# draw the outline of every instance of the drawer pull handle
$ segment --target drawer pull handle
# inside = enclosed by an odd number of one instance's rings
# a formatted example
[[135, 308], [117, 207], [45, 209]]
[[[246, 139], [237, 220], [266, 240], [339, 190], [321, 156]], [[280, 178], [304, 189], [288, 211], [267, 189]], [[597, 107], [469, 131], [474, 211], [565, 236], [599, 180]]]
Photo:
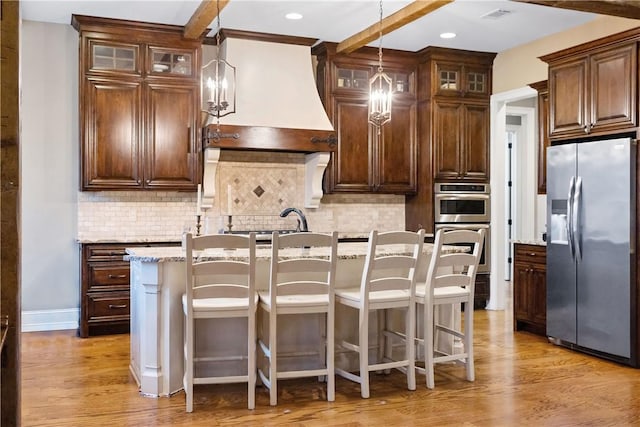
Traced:
[[110, 274], [109, 273], [108, 278], [113, 279], [118, 279], [125, 278], [128, 276], [125, 274], [116, 275], [112, 274]]
[[127, 308], [127, 304], [109, 304], [109, 309], [122, 309]]
[[126, 255], [126, 252], [122, 251], [113, 251], [109, 252], [109, 255], [114, 256], [122, 256]]

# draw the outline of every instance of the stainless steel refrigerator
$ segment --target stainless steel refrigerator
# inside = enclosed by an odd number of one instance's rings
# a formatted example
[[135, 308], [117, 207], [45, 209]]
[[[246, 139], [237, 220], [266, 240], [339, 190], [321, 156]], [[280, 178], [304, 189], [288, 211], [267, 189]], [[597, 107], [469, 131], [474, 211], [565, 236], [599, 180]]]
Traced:
[[637, 365], [636, 344], [635, 263], [636, 149], [635, 142], [628, 138], [613, 139], [554, 146], [547, 148], [547, 335], [556, 343], [631, 365]]

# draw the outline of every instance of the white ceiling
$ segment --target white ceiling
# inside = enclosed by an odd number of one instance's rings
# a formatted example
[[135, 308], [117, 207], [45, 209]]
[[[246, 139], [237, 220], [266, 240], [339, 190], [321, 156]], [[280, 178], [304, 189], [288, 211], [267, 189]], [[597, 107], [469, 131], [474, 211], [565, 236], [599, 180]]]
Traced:
[[[457, 0], [383, 37], [383, 47], [413, 51], [419, 50], [427, 46], [437, 46], [482, 51], [499, 52], [530, 41], [586, 23], [598, 15], [510, 1], [478, 0]], [[377, 22], [379, 18], [379, 1], [373, 0], [231, 0], [221, 13], [221, 24], [223, 28], [316, 38], [322, 41], [339, 42]], [[22, 19], [29, 20], [69, 24], [71, 20], [71, 14], [76, 14], [170, 24], [185, 25], [199, 4], [201, 0], [140, 0], [130, 1], [108, 0], [22, 0]], [[410, 3], [406, 0], [383, 0], [383, 15], [387, 16]], [[497, 19], [482, 17], [499, 9], [511, 12]], [[303, 14], [303, 19], [296, 21], [286, 20], [284, 15], [289, 12], [297, 12]], [[446, 31], [458, 33], [456, 38], [447, 40], [439, 38], [439, 34]], [[209, 26], [213, 29], [218, 24], [214, 21]], [[379, 45], [377, 40], [370, 45]]]

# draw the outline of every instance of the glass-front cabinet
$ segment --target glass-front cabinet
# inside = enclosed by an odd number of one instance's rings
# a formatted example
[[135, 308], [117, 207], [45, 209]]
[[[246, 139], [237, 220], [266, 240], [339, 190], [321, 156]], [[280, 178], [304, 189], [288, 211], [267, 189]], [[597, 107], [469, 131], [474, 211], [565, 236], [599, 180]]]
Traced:
[[[369, 92], [369, 79], [377, 72], [377, 68], [373, 68], [371, 71], [359, 69], [343, 68], [338, 67], [336, 70], [336, 81], [334, 82], [334, 86], [339, 89], [352, 89], [365, 91]], [[393, 91], [395, 93], [406, 93], [410, 92], [410, 83], [409, 74], [406, 73], [396, 72], [384, 69], [384, 72], [391, 78]]]
[[342, 68], [337, 68], [337, 79], [336, 86], [337, 88], [354, 89], [368, 90], [369, 86], [369, 71], [365, 70]]
[[435, 82], [436, 94], [443, 95], [469, 97], [485, 97], [489, 95], [489, 76], [486, 69], [481, 70], [468, 67], [464, 65], [436, 62]]
[[112, 71], [128, 73], [137, 73], [139, 69], [139, 45], [120, 44], [112, 42], [106, 43], [102, 43], [92, 40], [90, 43], [90, 52], [89, 71]]
[[148, 72], [155, 74], [174, 74], [184, 76], [192, 76], [194, 72], [193, 59], [194, 57], [193, 52], [185, 50], [173, 50], [162, 48], [154, 48], [149, 48], [150, 52], [149, 68]]

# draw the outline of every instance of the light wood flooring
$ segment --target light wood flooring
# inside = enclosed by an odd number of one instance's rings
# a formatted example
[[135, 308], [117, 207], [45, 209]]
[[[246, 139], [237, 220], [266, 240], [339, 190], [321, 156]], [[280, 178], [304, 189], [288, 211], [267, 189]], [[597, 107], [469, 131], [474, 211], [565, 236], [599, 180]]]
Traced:
[[259, 388], [256, 409], [252, 411], [246, 410], [246, 385], [196, 386], [194, 413], [185, 413], [183, 391], [169, 398], [154, 399], [140, 396], [128, 371], [129, 341], [127, 334], [79, 339], [73, 331], [22, 334], [22, 426], [114, 426], [223, 426], [227, 425], [260, 426], [288, 425], [293, 426], [435, 426], [451, 425], [482, 426], [640, 426], [640, 371], [552, 345], [545, 338], [522, 332], [512, 333], [511, 312], [477, 310], [475, 343], [476, 359], [476, 382], [466, 382], [463, 367], [439, 364], [436, 371], [436, 389], [426, 390], [423, 376], [418, 376], [418, 390], [411, 392], [406, 390], [405, 377], [399, 373], [371, 376], [371, 399], [360, 399], [359, 386], [338, 377], [335, 403], [325, 402], [324, 385], [313, 379], [280, 381], [279, 406], [268, 406], [268, 392]]

